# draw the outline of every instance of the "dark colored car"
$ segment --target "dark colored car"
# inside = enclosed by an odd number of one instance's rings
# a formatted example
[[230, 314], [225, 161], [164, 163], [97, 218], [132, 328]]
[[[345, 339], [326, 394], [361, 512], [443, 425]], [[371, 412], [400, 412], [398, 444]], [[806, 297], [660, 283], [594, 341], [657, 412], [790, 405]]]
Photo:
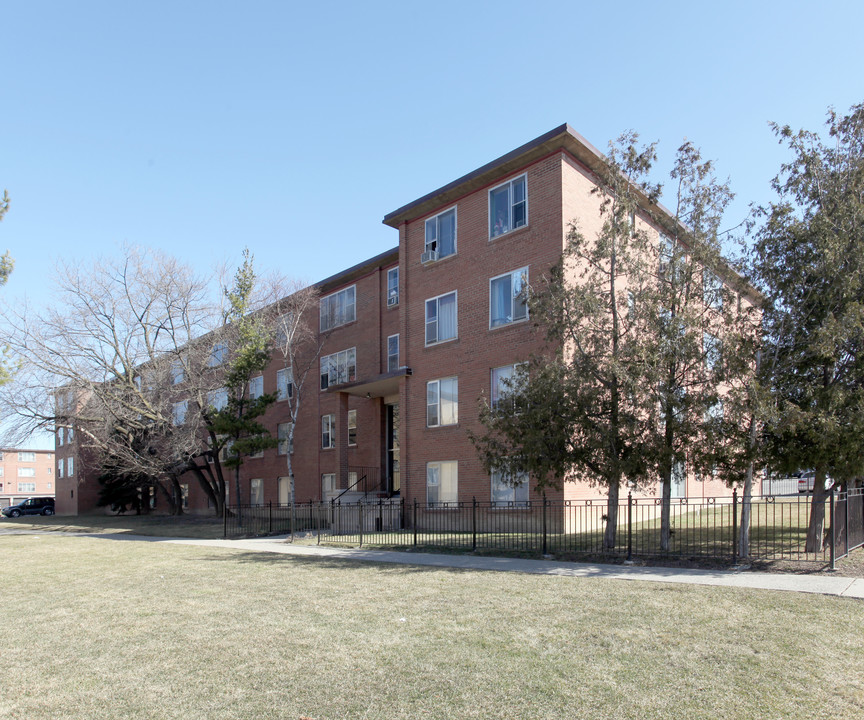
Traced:
[[44, 498], [31, 498], [17, 504], [2, 509], [2, 514], [7, 517], [15, 518], [24, 515], [44, 515], [46, 516], [55, 514], [55, 502], [54, 498], [46, 497]]

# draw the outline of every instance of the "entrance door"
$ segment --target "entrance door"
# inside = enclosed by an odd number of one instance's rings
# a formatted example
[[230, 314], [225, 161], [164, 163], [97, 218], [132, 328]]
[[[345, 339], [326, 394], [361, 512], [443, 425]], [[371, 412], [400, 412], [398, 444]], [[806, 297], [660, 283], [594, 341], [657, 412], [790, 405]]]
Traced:
[[399, 403], [385, 405], [387, 409], [386, 415], [387, 481], [387, 493], [391, 496], [400, 492], [401, 483], [400, 478], [399, 429]]

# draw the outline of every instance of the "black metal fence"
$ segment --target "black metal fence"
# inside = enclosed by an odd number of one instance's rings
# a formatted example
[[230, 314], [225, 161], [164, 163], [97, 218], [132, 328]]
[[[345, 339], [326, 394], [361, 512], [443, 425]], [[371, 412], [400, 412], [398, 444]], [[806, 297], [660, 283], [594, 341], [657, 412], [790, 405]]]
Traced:
[[[608, 545], [605, 535], [609, 510], [606, 498], [555, 502], [544, 499], [515, 503], [471, 502], [432, 504], [385, 499], [368, 502], [330, 502], [230, 507], [225, 515], [225, 537], [283, 534], [311, 533], [318, 543], [335, 543], [387, 548], [417, 548], [564, 557], [585, 556], [708, 558], [740, 561], [739, 542], [743, 503], [736, 491], [731, 498], [673, 498], [668, 506], [669, 532], [665, 539], [662, 532], [663, 507], [660, 498], [636, 498], [630, 495], [618, 505], [614, 543]], [[825, 501], [825, 528], [823, 548], [815, 552], [808, 551], [805, 543], [813, 498], [807, 495], [753, 497], [750, 502], [749, 556], [754, 559], [834, 561], [864, 543], [864, 489], [858, 488], [845, 492], [831, 491]]]

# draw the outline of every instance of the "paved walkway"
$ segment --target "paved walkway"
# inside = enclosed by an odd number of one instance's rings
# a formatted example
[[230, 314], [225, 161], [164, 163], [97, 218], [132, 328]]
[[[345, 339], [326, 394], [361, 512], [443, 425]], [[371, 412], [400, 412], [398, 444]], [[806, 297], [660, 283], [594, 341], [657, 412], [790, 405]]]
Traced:
[[290, 543], [283, 537], [235, 540], [208, 540], [148, 537], [123, 534], [90, 536], [117, 540], [161, 542], [212, 547], [221, 547], [250, 552], [278, 553], [313, 558], [323, 558], [355, 561], [512, 572], [570, 577], [596, 578], [748, 588], [832, 595], [864, 599], [864, 578], [850, 578], [827, 574], [813, 575], [724, 570], [709, 570], [598, 564], [467, 555], [455, 555], [352, 549]]

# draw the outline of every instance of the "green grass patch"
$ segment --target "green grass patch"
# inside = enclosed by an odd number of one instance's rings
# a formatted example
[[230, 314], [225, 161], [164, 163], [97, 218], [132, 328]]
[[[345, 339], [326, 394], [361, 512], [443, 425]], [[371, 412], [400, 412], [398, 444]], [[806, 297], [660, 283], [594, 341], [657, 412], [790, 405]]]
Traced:
[[859, 649], [864, 603], [850, 599], [787, 593], [358, 563], [165, 544], [53, 535], [9, 535], [1, 538], [8, 578], [3, 588], [5, 644], [0, 669], [8, 683], [0, 698], [0, 717], [24, 720], [259, 719], [534, 718], [851, 718], [864, 713], [864, 656]]
[[182, 537], [205, 539], [217, 539], [223, 537], [223, 521], [217, 518], [186, 515], [177, 517], [164, 515], [100, 515], [60, 516], [28, 516], [15, 519], [7, 518], [0, 519], [0, 530], [37, 530], [51, 532], [135, 534], [149, 536]]

